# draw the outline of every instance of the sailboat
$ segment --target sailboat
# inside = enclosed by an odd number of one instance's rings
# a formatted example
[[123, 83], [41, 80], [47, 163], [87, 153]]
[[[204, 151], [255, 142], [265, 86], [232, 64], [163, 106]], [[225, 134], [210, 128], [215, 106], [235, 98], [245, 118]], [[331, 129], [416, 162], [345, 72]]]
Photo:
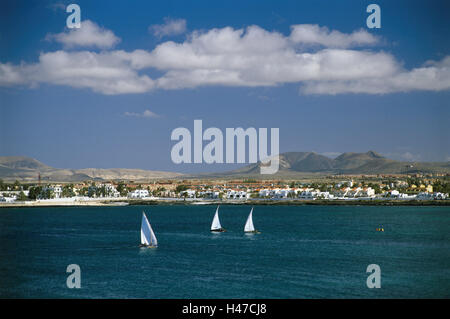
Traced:
[[253, 222], [252, 216], [253, 210], [253, 206], [250, 212], [245, 225], [244, 230], [245, 233], [261, 233], [255, 229]]
[[152, 228], [144, 212], [143, 213], [142, 217], [141, 230], [141, 243], [140, 247], [146, 247], [153, 248], [157, 247], [157, 240]]
[[221, 226], [218, 213], [219, 209], [219, 206], [218, 206], [215, 213], [211, 226], [211, 232], [225, 232], [226, 230]]

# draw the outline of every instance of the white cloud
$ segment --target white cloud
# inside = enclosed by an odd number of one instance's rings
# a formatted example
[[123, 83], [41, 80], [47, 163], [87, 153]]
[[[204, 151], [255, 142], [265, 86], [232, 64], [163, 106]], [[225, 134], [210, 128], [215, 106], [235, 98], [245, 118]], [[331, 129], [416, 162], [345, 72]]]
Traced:
[[124, 115], [127, 116], [137, 117], [152, 118], [157, 118], [161, 117], [157, 114], [147, 109], [141, 113], [129, 112], [125, 112]]
[[378, 38], [374, 36], [365, 30], [361, 29], [353, 32], [350, 34], [346, 34], [335, 30], [331, 31], [326, 27], [321, 27], [317, 25], [305, 24], [291, 26], [291, 33], [289, 39], [294, 43], [314, 45], [321, 45], [326, 47], [341, 48], [345, 48], [358, 46], [375, 44], [378, 42]]
[[9, 64], [0, 64], [0, 85], [6, 86], [17, 84], [26, 84], [35, 86], [40, 83], [49, 83], [59, 85], [64, 85], [79, 88], [88, 88], [100, 93], [107, 94], [142, 93], [149, 91], [154, 87], [154, 81], [145, 75], [140, 75], [131, 67], [127, 61], [118, 58], [109, 52], [98, 53], [85, 51], [76, 52], [54, 51], [56, 52], [42, 53], [39, 57], [39, 62], [35, 64], [22, 64], [17, 66], [13, 66]]
[[186, 20], [184, 19], [178, 19], [164, 18], [164, 24], [158, 25], [153, 25], [149, 27], [149, 32], [158, 37], [177, 35], [185, 33], [187, 29], [186, 26]]
[[326, 49], [313, 53], [301, 53], [297, 52], [287, 37], [279, 33], [267, 31], [257, 26], [252, 26], [245, 29], [235, 29], [228, 27], [220, 29], [213, 29], [205, 33], [194, 32], [186, 42], [176, 43], [171, 41], [160, 44], [151, 53], [140, 50], [129, 53], [123, 53], [123, 57], [131, 60], [133, 65], [139, 68], [153, 67], [167, 73], [157, 80], [157, 86], [164, 88], [176, 88], [195, 87], [203, 85], [262, 86], [272, 86], [280, 84], [317, 80], [348, 80], [373, 76], [380, 77], [394, 74], [399, 67], [394, 59], [390, 54], [338, 49]]
[[397, 92], [405, 92], [417, 90], [437, 91], [450, 90], [450, 55], [440, 61], [429, 61], [421, 67], [410, 70], [400, 70], [390, 76], [384, 77], [374, 77], [340, 81], [316, 81], [308, 82], [300, 89], [303, 94], [331, 94], [356, 93], [383, 94]]
[[47, 40], [54, 40], [58, 42], [63, 44], [65, 48], [82, 47], [95, 47], [105, 49], [113, 47], [120, 42], [120, 38], [119, 38], [111, 31], [100, 27], [95, 23], [89, 20], [83, 20], [81, 23], [81, 27], [79, 28], [68, 29], [63, 32], [56, 34], [48, 34], [46, 37]]
[[[257, 26], [251, 26], [244, 29], [235, 29], [228, 27], [201, 32], [195, 31], [183, 42], [166, 41], [155, 47], [152, 51], [136, 50], [129, 52], [121, 50], [112, 50], [99, 52], [82, 51], [76, 52], [60, 51], [41, 53], [38, 63], [30, 64], [24, 63], [20, 64], [0, 63], [0, 85], [5, 86], [47, 83], [83, 88], [89, 88], [96, 92], [107, 94], [141, 93], [156, 89], [173, 89], [192, 88], [211, 85], [256, 87], [261, 86], [275, 86], [287, 83], [299, 83], [301, 94], [326, 94], [359, 93], [375, 94], [419, 90], [440, 91], [450, 89], [450, 55], [439, 61], [428, 61], [422, 66], [407, 71], [391, 54], [382, 51], [350, 49], [345, 47], [364, 44], [371, 45], [378, 41], [365, 31], [358, 31], [348, 34], [308, 25], [292, 26], [292, 33], [287, 36], [277, 32], [265, 30]], [[144, 73], [148, 70], [158, 70], [163, 75], [153, 79]], [[305, 49], [310, 43], [326, 47], [309, 51]], [[102, 30], [103, 34], [114, 34], [108, 30]]]
[[5, 86], [25, 84], [29, 81], [28, 80], [24, 71], [24, 68], [27, 68], [22, 65], [16, 66], [9, 63], [3, 64], [0, 63], [0, 84], [1, 86]]

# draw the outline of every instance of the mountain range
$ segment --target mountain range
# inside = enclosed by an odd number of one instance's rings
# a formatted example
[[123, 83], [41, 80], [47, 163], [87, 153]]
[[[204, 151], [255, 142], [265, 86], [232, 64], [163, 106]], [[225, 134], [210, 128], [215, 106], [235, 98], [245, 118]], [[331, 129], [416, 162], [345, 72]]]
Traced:
[[[350, 152], [344, 153], [333, 159], [313, 152], [289, 152], [280, 154], [278, 176], [283, 177], [303, 175], [307, 173], [312, 174], [345, 174], [349, 175], [366, 174], [385, 174], [440, 173], [450, 173], [450, 162], [406, 162], [389, 159], [374, 151], [369, 151], [365, 153], [356, 153]], [[246, 166], [240, 169], [216, 175], [236, 175], [253, 176], [260, 175], [261, 162], [253, 164]]]
[[21, 156], [0, 156], [0, 178], [4, 180], [36, 181], [39, 173], [42, 181], [75, 182], [89, 180], [124, 180], [141, 181], [155, 179], [206, 178], [235, 178], [239, 177], [268, 178], [294, 178], [306, 175], [343, 174], [351, 175], [364, 174], [445, 173], [450, 173], [450, 162], [405, 162], [389, 159], [373, 151], [369, 151], [365, 153], [344, 153], [334, 159], [312, 152], [289, 152], [280, 154], [280, 162], [279, 171], [273, 175], [260, 175], [261, 162], [248, 165], [239, 169], [220, 173], [207, 173], [192, 175], [173, 172], [156, 171], [137, 169], [125, 169], [121, 168], [107, 169], [97, 168], [75, 169], [59, 169], [48, 166], [35, 159]]
[[49, 181], [68, 182], [76, 182], [88, 180], [96, 180], [100, 181], [107, 180], [126, 180], [128, 181], [158, 179], [167, 179], [176, 178], [184, 174], [173, 172], [156, 171], [137, 169], [125, 169], [121, 168], [113, 169], [88, 168], [84, 169], [62, 169], [50, 167], [35, 159], [21, 156], [0, 156], [0, 178], [4, 180], [37, 181], [39, 173], [43, 182]]

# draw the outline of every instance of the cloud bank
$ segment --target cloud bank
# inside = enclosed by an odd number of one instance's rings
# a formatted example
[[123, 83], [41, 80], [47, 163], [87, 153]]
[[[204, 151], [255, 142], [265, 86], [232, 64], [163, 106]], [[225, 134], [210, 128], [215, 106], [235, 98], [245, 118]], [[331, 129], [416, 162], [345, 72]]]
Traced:
[[68, 29], [62, 33], [54, 34], [47, 34], [46, 39], [50, 41], [53, 40], [62, 44], [65, 48], [82, 47], [95, 47], [105, 49], [114, 47], [120, 40], [112, 31], [99, 27], [97, 24], [89, 20], [85, 20], [81, 22], [81, 27], [79, 28]]
[[379, 41], [378, 38], [362, 29], [355, 31], [350, 34], [346, 34], [336, 30], [331, 31], [326, 27], [320, 27], [317, 25], [304, 24], [302, 25], [295, 25], [291, 26], [291, 33], [290, 38], [294, 43], [298, 43], [314, 45], [321, 45], [326, 47], [343, 48], [354, 47], [375, 44]]
[[[441, 91], [450, 89], [450, 55], [439, 61], [428, 61], [422, 65], [409, 70], [404, 68], [391, 53], [373, 50], [379, 42], [378, 38], [363, 30], [346, 33], [313, 25], [293, 25], [288, 36], [278, 32], [265, 30], [258, 26], [236, 29], [228, 27], [193, 32], [182, 42], [167, 41], [159, 44], [151, 51], [137, 49], [133, 51], [114, 50], [90, 51], [71, 51], [63, 50], [41, 53], [37, 63], [23, 63], [15, 65], [10, 63], [0, 63], [0, 86], [28, 85], [33, 86], [44, 83], [90, 89], [103, 94], [143, 93], [159, 89], [179, 89], [209, 86], [229, 86], [244, 87], [275, 86], [298, 82], [300, 94], [336, 94], [351, 93], [382, 94], [420, 90]], [[80, 30], [86, 27], [80, 35], [71, 31], [52, 36], [66, 47], [72, 47], [97, 44], [99, 48], [110, 48], [118, 42], [117, 38], [111, 31], [100, 28], [92, 22], [86, 21]], [[150, 70], [158, 70], [162, 75], [153, 79], [145, 73]], [[158, 34], [169, 34], [171, 30], [161, 27]]]

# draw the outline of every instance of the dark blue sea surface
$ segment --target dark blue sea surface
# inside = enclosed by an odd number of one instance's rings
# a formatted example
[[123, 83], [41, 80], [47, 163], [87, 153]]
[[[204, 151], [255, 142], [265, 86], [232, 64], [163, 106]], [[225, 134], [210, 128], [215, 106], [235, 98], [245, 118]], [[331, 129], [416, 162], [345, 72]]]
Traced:
[[[446, 298], [450, 297], [450, 209], [446, 207], [296, 206], [255, 206], [253, 215], [254, 225], [262, 234], [243, 234], [243, 228], [251, 207], [240, 205], [224, 205], [220, 207], [221, 224], [229, 231], [222, 233], [211, 233], [209, 229], [216, 207], [208, 205], [179, 206], [80, 207], [28, 208], [0, 208], [0, 297], [13, 298]], [[139, 248], [141, 216], [144, 209], [158, 238], [159, 247], [155, 249]], [[66, 285], [68, 264], [78, 264], [81, 269], [81, 289], [69, 289]], [[366, 284], [368, 264], [378, 264], [381, 269], [381, 289], [369, 289]], [[385, 232], [375, 231], [381, 224]]]

